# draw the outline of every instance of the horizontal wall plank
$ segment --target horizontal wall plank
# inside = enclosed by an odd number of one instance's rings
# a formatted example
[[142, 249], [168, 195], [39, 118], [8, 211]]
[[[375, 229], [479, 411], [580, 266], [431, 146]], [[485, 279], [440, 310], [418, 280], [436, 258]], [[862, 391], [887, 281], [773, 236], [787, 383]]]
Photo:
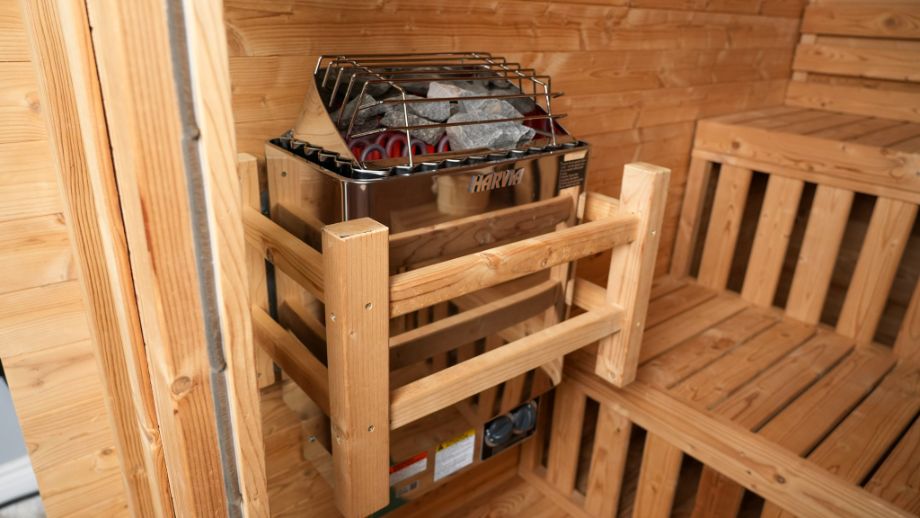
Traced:
[[817, 4], [806, 9], [801, 28], [803, 33], [831, 34], [856, 36], [914, 39], [920, 39], [920, 4], [915, 2], [866, 0], [858, 2], [828, 3]]
[[0, 62], [0, 119], [3, 123], [0, 127], [0, 144], [42, 140], [46, 138], [46, 132], [38, 98], [37, 85], [31, 62]]
[[0, 290], [13, 291], [60, 282], [76, 278], [76, 267], [70, 245], [66, 222], [61, 214], [43, 216], [0, 222]]
[[55, 346], [89, 339], [89, 329], [84, 309], [80, 287], [77, 281], [68, 281], [60, 283], [3, 294], [0, 298], [0, 358], [28, 351], [36, 351]]
[[62, 202], [58, 187], [55, 170], [49, 152], [49, 144], [45, 139], [36, 141], [0, 144], [0, 217], [0, 221], [57, 213], [63, 210]]
[[860, 44], [860, 40], [850, 40], [846, 39], [835, 44], [803, 44], [798, 46], [794, 64], [794, 70], [901, 81], [920, 81], [920, 42], [910, 42], [909, 47], [905, 42], [881, 40], [877, 42], [867, 40], [873, 44]]
[[31, 57], [19, 2], [13, 1], [0, 2], [0, 61], [29, 61]]
[[489, 0], [382, 3], [372, 0], [363, 0], [337, 4], [304, 0], [256, 7], [244, 0], [226, 2], [226, 19], [231, 55], [276, 55], [282, 47], [285, 54], [315, 56], [325, 52], [350, 53], [366, 51], [368, 35], [396, 34], [401, 37], [374, 39], [375, 52], [452, 51], [459, 49], [478, 49], [496, 52], [582, 50], [662, 50], [702, 48], [790, 48], [797, 38], [797, 21], [789, 18], [576, 4], [560, 2], [509, 0], [499, 4]]

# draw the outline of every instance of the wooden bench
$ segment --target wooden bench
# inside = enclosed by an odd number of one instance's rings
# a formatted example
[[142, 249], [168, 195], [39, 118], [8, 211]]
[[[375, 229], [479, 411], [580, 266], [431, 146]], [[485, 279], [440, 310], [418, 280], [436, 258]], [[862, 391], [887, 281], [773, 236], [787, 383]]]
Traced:
[[[595, 375], [590, 353], [569, 362], [553, 415], [547, 455], [535, 451], [531, 478], [575, 516], [615, 516], [634, 424], [647, 430], [632, 515], [646, 517], [671, 516], [685, 454], [704, 463], [693, 503], [694, 517], [737, 516], [747, 488], [766, 499], [761, 516], [891, 516], [920, 514], [920, 228], [917, 222], [920, 182], [920, 3], [909, 1], [818, 0], [807, 7], [785, 106], [702, 120], [698, 126], [670, 273], [653, 285], [636, 384], [617, 390]], [[603, 449], [603, 458], [579, 461], [579, 438], [593, 434], [594, 450]], [[595, 426], [584, 415], [588, 399], [600, 403]], [[581, 477], [588, 481], [582, 494], [575, 484]]]

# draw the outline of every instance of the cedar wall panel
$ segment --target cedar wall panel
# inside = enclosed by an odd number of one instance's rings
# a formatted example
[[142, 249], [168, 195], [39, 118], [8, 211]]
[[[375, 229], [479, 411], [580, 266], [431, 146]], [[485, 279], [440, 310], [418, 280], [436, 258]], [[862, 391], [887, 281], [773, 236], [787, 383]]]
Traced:
[[48, 516], [116, 516], [129, 515], [102, 388], [76, 272], [67, 223], [37, 91], [36, 76], [17, 0], [0, 1], [0, 127], [0, 359], [3, 363]]
[[[288, 129], [295, 120], [317, 56], [322, 53], [348, 53], [474, 50], [504, 55], [552, 76], [555, 90], [566, 92], [553, 108], [569, 115], [562, 123], [576, 136], [592, 143], [589, 188], [617, 196], [623, 165], [631, 161], [646, 161], [672, 168], [673, 174], [657, 273], [667, 271], [696, 119], [782, 103], [798, 33], [799, 19], [805, 0], [582, 0], [578, 1], [488, 0], [339, 1], [321, 0], [279, 0], [264, 2], [225, 0], [234, 105], [240, 151], [261, 155], [263, 141]], [[589, 261], [582, 271], [593, 277], [601, 261]]]

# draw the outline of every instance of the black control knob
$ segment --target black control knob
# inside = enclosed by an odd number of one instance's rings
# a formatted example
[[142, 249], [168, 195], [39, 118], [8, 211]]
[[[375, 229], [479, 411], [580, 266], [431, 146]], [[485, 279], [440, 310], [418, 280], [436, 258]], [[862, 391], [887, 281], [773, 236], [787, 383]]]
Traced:
[[501, 446], [509, 442], [513, 435], [514, 427], [512, 420], [509, 416], [505, 415], [497, 418], [488, 423], [485, 427], [484, 434], [484, 441], [486, 445], [493, 448]]
[[510, 415], [513, 426], [513, 432], [516, 434], [524, 434], [532, 430], [536, 425], [537, 410], [536, 405], [532, 402], [520, 406], [513, 410]]

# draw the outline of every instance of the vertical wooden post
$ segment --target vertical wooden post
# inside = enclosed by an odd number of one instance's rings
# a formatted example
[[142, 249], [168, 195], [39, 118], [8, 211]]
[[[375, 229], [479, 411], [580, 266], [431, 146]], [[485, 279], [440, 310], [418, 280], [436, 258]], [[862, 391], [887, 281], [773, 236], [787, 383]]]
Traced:
[[38, 66], [42, 102], [53, 150], [56, 154], [57, 174], [66, 205], [71, 239], [80, 269], [80, 280], [100, 373], [106, 389], [105, 400], [109, 411], [130, 509], [135, 516], [170, 516], [173, 510], [141, 330], [117, 190], [85, 3], [78, 0], [23, 0], [22, 4], [35, 62]]
[[222, 1], [218, 0], [138, 1], [88, 0], [87, 5], [95, 50], [142, 328], [175, 512], [195, 516], [268, 516], [268, 509], [259, 403], [253, 364], [252, 335], [238, 179]]
[[365, 218], [326, 226], [323, 231], [323, 257], [325, 277], [325, 302], [331, 419], [335, 476], [335, 495], [337, 507], [346, 517], [365, 516], [387, 505], [389, 501], [388, 471], [389, 461], [389, 302], [388, 229], [375, 221]]
[[621, 387], [633, 382], [637, 370], [641, 343], [667, 195], [670, 173], [668, 169], [641, 163], [626, 165], [621, 189], [620, 210], [639, 214], [640, 221], [636, 240], [628, 245], [615, 248], [612, 253], [607, 288], [606, 302], [622, 306], [625, 310], [623, 327], [619, 332], [600, 341], [597, 354], [596, 374], [614, 385]]
[[[269, 308], [265, 262], [261, 251], [252, 246], [246, 245], [246, 257], [249, 285], [250, 303], [268, 312]], [[258, 162], [256, 157], [242, 152], [238, 158], [238, 173], [240, 180], [242, 205], [261, 212], [261, 194]], [[254, 358], [257, 381], [259, 389], [276, 383], [274, 363], [265, 351], [254, 345]]]

